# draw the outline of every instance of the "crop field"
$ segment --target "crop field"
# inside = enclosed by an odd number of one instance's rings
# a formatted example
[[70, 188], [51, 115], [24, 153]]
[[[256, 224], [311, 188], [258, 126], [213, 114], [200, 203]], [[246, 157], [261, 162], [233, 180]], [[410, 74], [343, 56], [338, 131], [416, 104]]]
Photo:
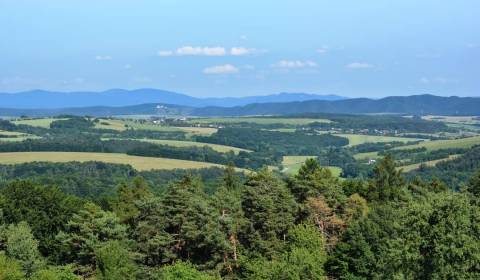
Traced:
[[473, 136], [475, 137], [462, 138], [458, 139], [446, 140], [428, 141], [419, 143], [414, 145], [410, 145], [399, 147], [394, 148], [396, 149], [412, 149], [425, 147], [428, 150], [435, 150], [451, 148], [469, 148], [475, 145], [480, 145], [480, 136]]
[[[166, 145], [177, 147], [202, 147], [207, 146], [212, 148], [213, 150], [224, 153], [232, 151], [237, 155], [240, 151], [244, 151], [249, 152], [251, 151], [245, 149], [229, 146], [215, 144], [198, 142], [190, 141], [168, 140], [148, 139], [128, 139], [131, 140], [135, 140], [140, 141], [157, 144]], [[103, 139], [106, 140], [110, 140], [107, 138]]]
[[225, 124], [240, 123], [253, 123], [263, 125], [275, 124], [294, 125], [306, 125], [315, 122], [329, 123], [331, 121], [327, 119], [300, 118], [271, 118], [249, 117], [239, 117], [235, 118], [204, 118], [192, 119], [187, 122], [194, 124], [208, 124], [221, 123]]
[[370, 135], [356, 134], [334, 134], [334, 135], [346, 138], [350, 141], [348, 146], [353, 146], [368, 143], [377, 143], [400, 142], [407, 143], [409, 142], [422, 141], [426, 139], [412, 138], [403, 137], [383, 136]]
[[114, 153], [100, 153], [78, 152], [14, 152], [10, 153], [0, 153], [0, 164], [17, 164], [29, 162], [78, 162], [95, 161], [119, 164], [128, 164], [139, 171], [143, 171], [159, 169], [164, 169], [168, 170], [177, 169], [195, 169], [213, 167], [222, 167], [222, 165], [214, 164], [210, 163], [182, 160], [162, 158], [132, 156], [124, 154]]
[[445, 161], [452, 160], [460, 156], [458, 155], [452, 155], [447, 158], [429, 161], [424, 162], [420, 163], [413, 164], [399, 167], [397, 167], [397, 169], [401, 169], [405, 172], [407, 172], [418, 169], [422, 164], [427, 165], [425, 166], [431, 167], [435, 166], [437, 163]]
[[178, 127], [159, 125], [151, 123], [142, 123], [131, 121], [124, 121], [118, 120], [119, 122], [123, 122], [133, 129], [143, 130], [162, 131], [168, 132], [183, 131], [187, 133], [187, 135], [195, 135], [208, 136], [218, 131], [216, 128], [204, 127]]
[[11, 131], [0, 130], [0, 135], [9, 136], [16, 136], [16, 137], [20, 136], [25, 135], [24, 133]]
[[[282, 164], [284, 167], [283, 172], [287, 174], [292, 175], [296, 174], [302, 165], [307, 159], [311, 158], [315, 158], [315, 156], [284, 156], [283, 159]], [[331, 166], [324, 166], [324, 167], [329, 169], [335, 177], [339, 177], [342, 171], [343, 170], [339, 167]]]
[[65, 118], [38, 118], [40, 119], [36, 119], [16, 120], [12, 122], [15, 124], [23, 124], [37, 127], [50, 128], [50, 124], [54, 121], [59, 120], [65, 120]]
[[127, 129], [125, 122], [124, 122], [121, 120], [99, 119], [99, 122], [95, 124], [95, 128], [100, 129], [107, 129], [119, 131], [123, 131]]
[[378, 152], [367, 152], [365, 153], [359, 153], [352, 156], [357, 160], [360, 160], [375, 159], [379, 158]]

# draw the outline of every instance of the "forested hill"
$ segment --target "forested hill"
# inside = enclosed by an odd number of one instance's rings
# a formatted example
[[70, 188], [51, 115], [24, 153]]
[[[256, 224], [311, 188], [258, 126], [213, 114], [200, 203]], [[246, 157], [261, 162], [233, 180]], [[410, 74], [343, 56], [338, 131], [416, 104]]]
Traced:
[[196, 116], [237, 116], [260, 115], [277, 115], [311, 113], [341, 113], [356, 114], [379, 113], [391, 113], [425, 115], [429, 114], [436, 115], [480, 115], [480, 97], [442, 97], [431, 95], [400, 96], [378, 99], [358, 98], [332, 101], [318, 100], [300, 101], [296, 102], [256, 103], [243, 106], [227, 107], [217, 107], [211, 106], [198, 108], [180, 105], [157, 103], [149, 103], [137, 105], [116, 107], [106, 106], [48, 109], [40, 109], [0, 108], [0, 115], [7, 116], [19, 116], [23, 115], [34, 116], [43, 116], [64, 114], [75, 115], [109, 116], [114, 115], [173, 115]]
[[273, 115], [282, 114], [315, 113], [323, 112], [330, 113], [353, 113], [357, 114], [370, 113], [392, 113], [411, 114], [456, 115], [480, 115], [480, 98], [474, 97], [443, 97], [431, 95], [415, 95], [413, 96], [398, 96], [388, 97], [376, 100], [376, 99], [361, 98], [332, 101], [315, 100], [299, 102], [277, 103], [252, 104], [230, 108], [210, 107], [201, 108], [194, 110], [194, 114], [200, 116], [233, 116], [256, 115]]

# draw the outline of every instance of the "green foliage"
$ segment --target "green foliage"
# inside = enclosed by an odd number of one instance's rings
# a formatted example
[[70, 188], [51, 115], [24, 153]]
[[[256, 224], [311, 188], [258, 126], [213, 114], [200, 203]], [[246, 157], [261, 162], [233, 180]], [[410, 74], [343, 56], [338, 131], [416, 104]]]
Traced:
[[20, 264], [16, 261], [6, 256], [2, 253], [0, 253], [0, 279], [5, 280], [24, 280], [25, 276], [21, 269], [21, 268]]
[[194, 263], [212, 267], [221, 260], [226, 243], [226, 239], [221, 230], [217, 213], [210, 205], [198, 179], [188, 176], [175, 184], [171, 185], [161, 199], [148, 199], [139, 205], [140, 214], [138, 218], [138, 225], [134, 234], [137, 241], [137, 249], [144, 257], [143, 262], [148, 265], [156, 265], [166, 263], [172, 263], [178, 260], [189, 260]]
[[25, 220], [30, 226], [34, 235], [39, 241], [40, 250], [45, 254], [51, 254], [55, 245], [55, 236], [59, 231], [64, 229], [67, 222], [76, 211], [80, 205], [80, 199], [66, 195], [57, 188], [53, 187], [45, 187], [34, 184], [28, 181], [14, 181], [1, 191], [4, 199], [0, 201], [3, 217], [6, 223], [18, 223]]
[[68, 266], [57, 266], [55, 267], [51, 267], [44, 269], [42, 269], [33, 274], [30, 278], [30, 280], [78, 280], [82, 279], [78, 276], [74, 274], [72, 267]]
[[242, 194], [242, 209], [247, 220], [246, 228], [241, 237], [248, 248], [257, 254], [261, 254], [268, 257], [272, 256], [283, 248], [285, 237], [289, 228], [293, 225], [298, 208], [293, 197], [289, 192], [284, 183], [274, 176], [271, 172], [265, 168], [250, 176], [245, 184], [244, 190]]
[[475, 196], [478, 197], [480, 197], [480, 168], [471, 178], [467, 186], [467, 190]]
[[425, 198], [420, 198], [403, 203], [396, 203], [376, 208], [369, 216], [352, 225], [346, 232], [342, 242], [337, 245], [334, 255], [329, 260], [329, 270], [332, 275], [341, 279], [477, 279], [480, 275], [478, 264], [480, 260], [480, 230], [478, 226], [480, 219], [480, 209], [475, 205], [471, 204], [469, 197], [463, 194], [454, 194], [441, 192], [431, 194]]
[[136, 177], [133, 182], [133, 186], [129, 186], [125, 183], [122, 183], [117, 190], [117, 194], [116, 198], [113, 202], [112, 208], [115, 213], [119, 218], [121, 223], [125, 223], [133, 227], [134, 225], [134, 219], [140, 214], [137, 204], [140, 200], [152, 195], [149, 190], [147, 185], [145, 181], [142, 177]]
[[377, 163], [373, 171], [373, 188], [368, 195], [371, 200], [387, 201], [400, 199], [405, 183], [403, 178], [401, 175], [401, 170], [397, 170], [395, 162], [392, 156], [387, 155]]
[[127, 236], [126, 231], [126, 226], [120, 224], [119, 218], [113, 212], [104, 211], [98, 206], [89, 202], [84, 205], [84, 209], [80, 210], [78, 214], [73, 215], [72, 219], [67, 223], [65, 231], [58, 234], [57, 239], [60, 244], [59, 253], [59, 260], [66, 262], [73, 262], [79, 266], [79, 273], [86, 274], [92, 273], [95, 262], [95, 251], [98, 247], [102, 246], [103, 242], [114, 240], [126, 240]]
[[323, 269], [323, 265], [326, 260], [326, 255], [323, 241], [318, 231], [313, 226], [307, 225], [297, 225], [290, 230], [287, 238], [288, 244], [288, 250], [278, 257], [272, 260], [258, 259], [247, 264], [246, 273], [248, 279], [269, 279], [273, 280], [280, 279], [325, 279], [325, 273]]
[[209, 275], [199, 271], [191, 264], [187, 262], [183, 262], [179, 261], [172, 265], [167, 266], [163, 268], [158, 279], [161, 280], [213, 280], [218, 278], [210, 276]]
[[43, 265], [43, 261], [38, 250], [38, 242], [34, 238], [30, 228], [26, 222], [21, 222], [18, 224], [10, 224], [2, 235], [4, 239], [6, 256], [16, 260], [20, 265], [24, 273], [29, 276]]
[[95, 250], [96, 260], [97, 265], [96, 272], [96, 276], [98, 280], [127, 280], [135, 278], [135, 272], [136, 268], [129, 252], [126, 248], [127, 246], [123, 244], [118, 241], [107, 241], [100, 247]]

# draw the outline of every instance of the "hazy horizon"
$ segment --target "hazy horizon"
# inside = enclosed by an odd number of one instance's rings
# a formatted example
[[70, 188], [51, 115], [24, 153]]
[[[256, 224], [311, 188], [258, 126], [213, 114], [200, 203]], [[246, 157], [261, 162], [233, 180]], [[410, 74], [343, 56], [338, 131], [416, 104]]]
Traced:
[[0, 35], [5, 43], [1, 45], [0, 92], [12, 93], [36, 89], [67, 92], [76, 91], [102, 91], [114, 88], [129, 89], [152, 88], [182, 93], [197, 97], [233, 97], [274, 94], [288, 92], [375, 98], [425, 94], [444, 96], [480, 96], [478, 79], [480, 55], [480, 2], [471, 0], [441, 2], [432, 0], [387, 2], [379, 0], [359, 3], [355, 1], [302, 1], [289, 2], [267, 1], [162, 1], [144, 0], [132, 2], [106, 1], [70, 1], [49, 0], [40, 2], [12, 1], [0, 1]]

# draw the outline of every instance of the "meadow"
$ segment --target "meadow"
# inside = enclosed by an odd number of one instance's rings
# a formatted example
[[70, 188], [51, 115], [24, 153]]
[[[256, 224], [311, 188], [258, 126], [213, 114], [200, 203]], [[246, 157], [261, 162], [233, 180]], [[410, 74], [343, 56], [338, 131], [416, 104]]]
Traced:
[[401, 142], [406, 143], [411, 142], [422, 141], [426, 139], [412, 138], [403, 137], [385, 136], [370, 135], [358, 134], [334, 134], [337, 136], [343, 137], [348, 139], [349, 141], [349, 145], [347, 146], [353, 146], [368, 143], [378, 143], [397, 142]]
[[[310, 158], [317, 158], [314, 156], [284, 156], [283, 159], [282, 164], [284, 168], [282, 171], [283, 172], [290, 175], [294, 175], [298, 173], [298, 171], [305, 161]], [[339, 167], [333, 166], [322, 166], [330, 170], [335, 177], [339, 177], [342, 171], [343, 170]]]
[[163, 131], [164, 132], [176, 132], [181, 131], [186, 132], [188, 137], [195, 135], [204, 136], [208, 136], [218, 131], [216, 128], [204, 127], [187, 127], [167, 126], [151, 123], [143, 123], [135, 121], [130, 120], [112, 119], [101, 119], [95, 126], [95, 128], [104, 129], [111, 129], [119, 131], [123, 131], [129, 128], [132, 128], [138, 130]]
[[0, 164], [17, 164], [29, 162], [79, 162], [96, 161], [117, 164], [128, 164], [137, 170], [142, 171], [155, 170], [190, 169], [194, 169], [214, 167], [222, 167], [222, 165], [214, 164], [210, 163], [182, 160], [162, 158], [132, 156], [124, 154], [114, 153], [101, 153], [79, 152], [11, 152], [7, 153], [0, 153]]
[[59, 120], [65, 120], [65, 118], [40, 118], [36, 119], [26, 119], [16, 120], [12, 122], [15, 124], [21, 124], [28, 125], [36, 127], [50, 128], [50, 124], [54, 121]]
[[475, 136], [473, 137], [461, 138], [457, 139], [447, 140], [427, 141], [412, 145], [397, 147], [394, 149], [412, 149], [421, 148], [425, 147], [428, 150], [435, 150], [453, 148], [470, 148], [475, 145], [480, 145], [480, 136]]
[[459, 157], [459, 155], [452, 155], [447, 158], [429, 161], [403, 166], [397, 167], [397, 169], [401, 169], [405, 172], [409, 172], [418, 169], [422, 164], [428, 167], [432, 167], [436, 165], [437, 163], [455, 159]]
[[[157, 144], [166, 145], [177, 147], [202, 147], [207, 146], [211, 148], [216, 151], [224, 153], [232, 151], [237, 155], [240, 151], [251, 152], [251, 151], [244, 149], [235, 147], [216, 144], [198, 142], [190, 141], [168, 140], [150, 139], [128, 139], [131, 140], [135, 140], [140, 141]], [[110, 140], [109, 138], [105, 138], [101, 140]]]

